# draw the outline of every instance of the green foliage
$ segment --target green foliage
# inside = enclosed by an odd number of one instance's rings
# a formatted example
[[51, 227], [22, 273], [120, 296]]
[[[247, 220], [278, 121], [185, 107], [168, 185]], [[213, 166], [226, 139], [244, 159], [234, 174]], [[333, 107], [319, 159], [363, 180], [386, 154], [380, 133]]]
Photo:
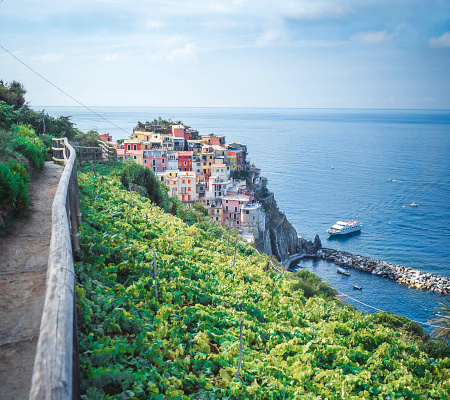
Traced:
[[0, 101], [0, 128], [8, 129], [16, 119], [16, 116], [14, 110], [14, 106], [6, 104], [4, 101]]
[[[131, 205], [129, 192], [122, 187], [117, 176], [111, 174], [96, 178], [91, 174], [79, 174], [84, 221], [81, 231], [81, 261], [76, 264], [80, 362], [83, 398], [182, 399], [373, 399], [420, 399], [427, 394], [429, 399], [448, 398], [450, 358], [432, 359], [410, 339], [396, 330], [374, 322], [373, 317], [316, 296], [306, 300], [301, 289], [293, 291], [290, 275], [277, 275], [265, 271], [267, 257], [256, 253], [248, 244], [238, 239], [235, 264], [233, 268], [234, 251], [226, 257], [227, 231], [215, 224], [201, 223], [188, 226], [180, 219], [166, 213], [146, 198], [135, 193]], [[244, 320], [242, 369], [238, 380], [234, 380], [239, 356], [239, 320]], [[155, 297], [153, 271], [153, 248], [157, 256], [159, 301]]]
[[15, 160], [13, 160], [7, 165], [0, 163], [0, 208], [11, 209], [16, 213], [27, 208], [29, 204], [28, 187], [30, 180], [29, 175], [24, 167]]
[[21, 106], [19, 109], [15, 110], [13, 105], [9, 105], [0, 99], [0, 128], [9, 129], [14, 124], [19, 124], [28, 125], [32, 127], [38, 135], [45, 134], [43, 133], [56, 137], [67, 137], [68, 139], [72, 139], [78, 131], [73, 127], [74, 123], [70, 122], [70, 117], [62, 116], [56, 118], [44, 113], [44, 111], [36, 111], [30, 108], [26, 105]]
[[412, 321], [405, 317], [387, 312], [378, 312], [373, 314], [372, 314], [375, 322], [391, 328], [397, 331], [399, 330], [417, 339], [424, 339], [428, 337], [421, 325]]
[[436, 338], [445, 340], [446, 342], [450, 341], [450, 301], [447, 297], [443, 302], [439, 302], [440, 306], [437, 310], [438, 311], [436, 315], [430, 319], [430, 322], [437, 326], [433, 329], [432, 336]]
[[8, 206], [13, 204], [15, 200], [19, 190], [18, 185], [14, 176], [13, 172], [4, 164], [0, 164], [0, 206], [3, 207]]
[[76, 135], [73, 139], [73, 142], [77, 143], [77, 145], [89, 147], [99, 147], [99, 145], [98, 141], [101, 140], [100, 136], [97, 131], [92, 130], [85, 133], [78, 131]]
[[26, 91], [23, 85], [17, 81], [13, 81], [9, 83], [4, 84], [3, 81], [0, 81], [0, 100], [11, 106], [16, 110], [23, 106], [25, 103], [25, 97]]
[[182, 217], [183, 221], [191, 225], [192, 224], [201, 222], [205, 220], [205, 217], [209, 216], [208, 215], [208, 211], [204, 206], [197, 202], [194, 202], [190, 207], [184, 206], [183, 209], [183, 213]]
[[32, 167], [38, 169], [42, 170], [43, 168], [47, 153], [47, 149], [40, 139], [31, 137], [18, 137], [14, 142], [14, 149], [22, 154], [29, 159]]
[[20, 125], [14, 124], [10, 129], [10, 130], [15, 136], [22, 137], [31, 138], [35, 138], [37, 137], [35, 132], [33, 128], [29, 126], [24, 125]]
[[154, 203], [157, 205], [161, 205], [163, 198], [160, 190], [159, 183], [154, 174], [149, 168], [146, 168], [133, 162], [128, 162], [122, 170], [121, 175], [121, 183], [128, 189], [133, 190], [135, 186], [140, 193], [149, 198]]
[[338, 293], [337, 291], [319, 277], [309, 271], [302, 269], [294, 274], [294, 278], [295, 282], [292, 287], [292, 290], [295, 291], [302, 290], [306, 299], [314, 296], [320, 296], [324, 298], [329, 299], [334, 298]]

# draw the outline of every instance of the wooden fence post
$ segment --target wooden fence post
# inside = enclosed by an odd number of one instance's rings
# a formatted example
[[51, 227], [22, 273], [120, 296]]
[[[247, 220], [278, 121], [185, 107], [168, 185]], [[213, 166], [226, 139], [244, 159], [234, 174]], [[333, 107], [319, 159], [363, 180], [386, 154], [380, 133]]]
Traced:
[[240, 372], [242, 364], [243, 343], [243, 320], [241, 320], [240, 323], [240, 343], [239, 358], [237, 372], [236, 371], [235, 379], [238, 379], [239, 377]]
[[153, 249], [154, 255], [154, 271], [155, 289], [155, 297], [157, 302], [159, 302], [158, 296], [158, 292], [157, 275], [157, 268], [156, 257], [156, 253], [155, 249]]
[[237, 236], [235, 239], [234, 257], [233, 262], [233, 270], [235, 266], [236, 257], [237, 245]]
[[227, 247], [226, 256], [230, 255], [229, 254], [229, 241], [230, 239], [231, 221], [228, 217], [228, 232]]
[[68, 193], [70, 216], [70, 224], [71, 240], [72, 250], [75, 255], [80, 249], [79, 240], [79, 235], [78, 230], [79, 226], [78, 221], [79, 221], [77, 209], [77, 200], [76, 185], [77, 179], [76, 170], [77, 169], [73, 168], [69, 183]]

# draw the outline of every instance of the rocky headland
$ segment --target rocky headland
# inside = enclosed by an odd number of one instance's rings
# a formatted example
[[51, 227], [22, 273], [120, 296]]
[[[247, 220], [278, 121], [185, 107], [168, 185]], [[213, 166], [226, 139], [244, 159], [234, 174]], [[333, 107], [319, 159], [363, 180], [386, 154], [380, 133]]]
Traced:
[[450, 278], [425, 272], [364, 256], [322, 247], [319, 235], [315, 236], [314, 241], [309, 241], [298, 235], [296, 230], [287, 219], [284, 213], [279, 210], [273, 194], [264, 187], [260, 192], [255, 192], [257, 200], [263, 205], [264, 215], [264, 220], [255, 243], [258, 250], [270, 256], [274, 256], [288, 269], [291, 262], [304, 258], [320, 258], [332, 262], [337, 265], [354, 269], [393, 280], [419, 290], [427, 290], [446, 295], [450, 293]]

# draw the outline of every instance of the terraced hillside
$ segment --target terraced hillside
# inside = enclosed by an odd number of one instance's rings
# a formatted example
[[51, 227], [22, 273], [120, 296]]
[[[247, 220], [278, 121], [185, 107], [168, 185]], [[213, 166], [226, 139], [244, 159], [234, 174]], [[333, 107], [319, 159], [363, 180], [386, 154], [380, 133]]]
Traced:
[[[305, 298], [301, 290], [293, 290], [295, 282], [289, 274], [280, 275], [266, 268], [267, 258], [239, 239], [234, 267], [234, 250], [227, 256], [227, 233], [221, 227], [204, 223], [187, 226], [181, 219], [166, 213], [138, 194], [124, 190], [115, 171], [96, 178], [91, 174], [79, 174], [84, 224], [81, 234], [82, 253], [77, 264], [79, 333], [82, 388], [85, 398], [147, 399], [368, 399], [424, 399], [448, 399], [450, 391], [450, 358], [438, 358], [403, 333], [376, 322], [378, 317], [356, 311], [336, 301], [327, 301], [320, 297]], [[239, 356], [239, 322], [243, 320], [243, 360], [239, 377], [235, 379]], [[154, 275], [154, 255], [156, 253], [158, 300], [156, 296]]]

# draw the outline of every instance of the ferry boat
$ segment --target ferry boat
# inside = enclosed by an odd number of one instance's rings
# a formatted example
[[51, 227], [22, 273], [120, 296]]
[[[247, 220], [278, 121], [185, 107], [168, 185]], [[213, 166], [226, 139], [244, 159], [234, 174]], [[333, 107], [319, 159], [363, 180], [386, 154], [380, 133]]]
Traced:
[[358, 221], [351, 220], [346, 222], [340, 221], [336, 222], [331, 228], [327, 230], [330, 236], [338, 235], [342, 235], [354, 232], [360, 231], [361, 229], [362, 224]]

